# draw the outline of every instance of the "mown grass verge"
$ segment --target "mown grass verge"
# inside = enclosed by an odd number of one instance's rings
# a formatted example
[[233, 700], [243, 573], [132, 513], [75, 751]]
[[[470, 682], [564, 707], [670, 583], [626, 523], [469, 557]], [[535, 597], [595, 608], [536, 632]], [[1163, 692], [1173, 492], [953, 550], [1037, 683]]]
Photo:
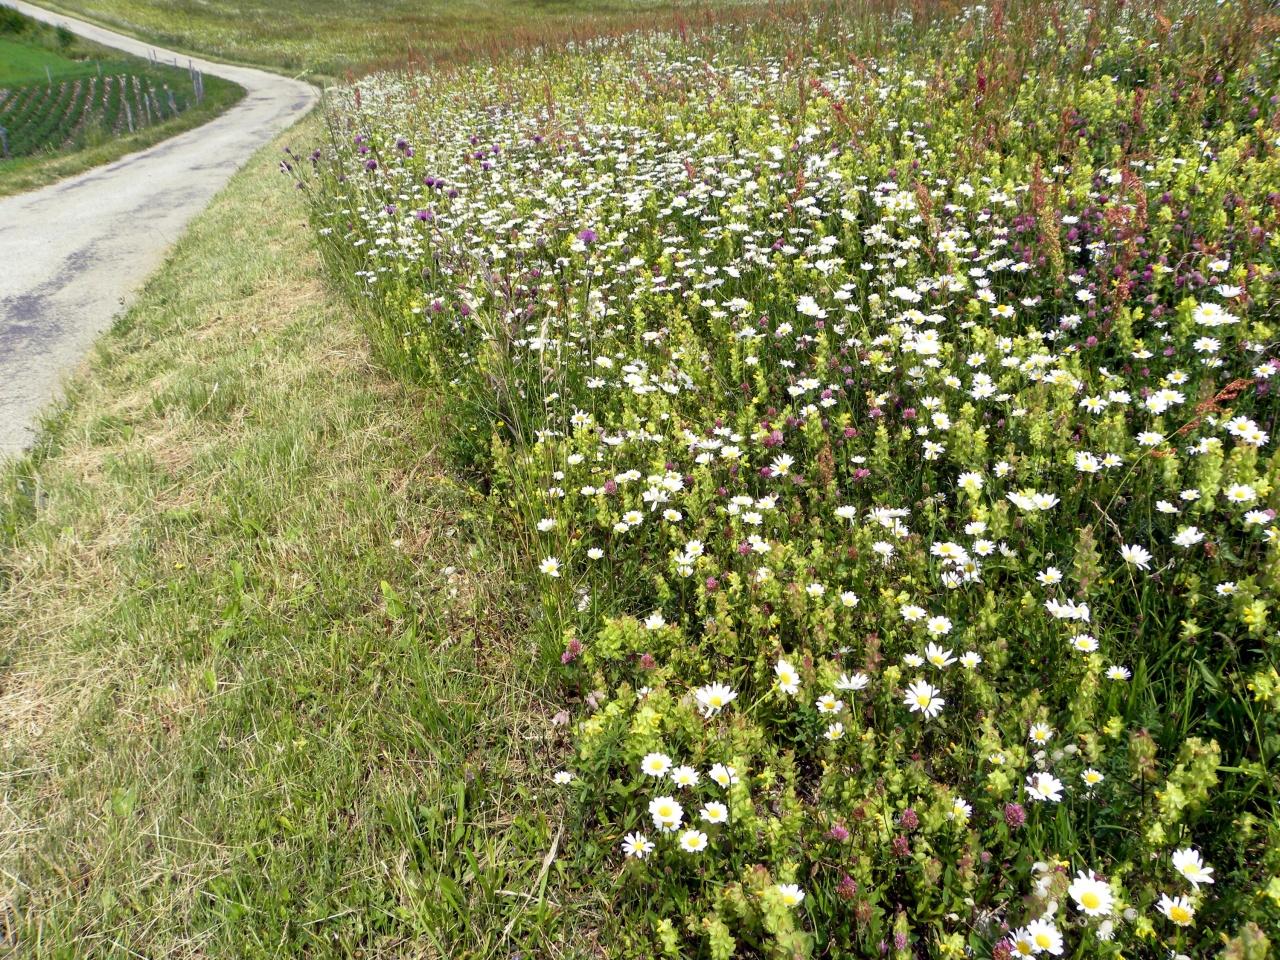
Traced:
[[514, 580], [505, 533], [480, 496], [454, 482], [435, 457], [438, 399], [389, 378], [372, 365], [358, 327], [325, 289], [291, 181], [275, 172], [280, 143], [262, 151], [198, 219], [135, 304], [98, 346], [31, 452], [0, 472], [0, 955], [31, 957], [219, 956], [464, 956], [547, 946], [556, 907], [543, 900], [560, 813], [543, 795], [541, 756], [553, 734], [536, 659], [522, 644], [523, 586]]

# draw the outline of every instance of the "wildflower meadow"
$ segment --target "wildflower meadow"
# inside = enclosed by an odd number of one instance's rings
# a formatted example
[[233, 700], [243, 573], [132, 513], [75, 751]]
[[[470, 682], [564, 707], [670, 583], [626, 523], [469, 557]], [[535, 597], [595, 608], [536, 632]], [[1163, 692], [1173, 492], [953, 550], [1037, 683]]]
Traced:
[[533, 634], [562, 691], [567, 748], [542, 777], [571, 823], [558, 854], [592, 882], [611, 955], [689, 957], [1264, 957], [1280, 926], [1280, 678], [1277, 256], [1280, 252], [1280, 18], [1248, 2], [1000, 0], [975, 7], [864, 5], [761, 11], [760, 18], [584, 42], [451, 70], [379, 74], [330, 93], [328, 143], [293, 159], [331, 267], [350, 292], [388, 364], [445, 394], [455, 461], [515, 518], [542, 606]]

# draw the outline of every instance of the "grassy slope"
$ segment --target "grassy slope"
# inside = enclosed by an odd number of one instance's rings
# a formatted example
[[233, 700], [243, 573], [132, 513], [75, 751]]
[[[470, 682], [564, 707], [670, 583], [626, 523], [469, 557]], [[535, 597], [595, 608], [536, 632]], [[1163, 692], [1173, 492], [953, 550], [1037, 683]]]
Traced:
[[508, 548], [481, 500], [443, 475], [435, 457], [436, 399], [390, 379], [371, 364], [363, 336], [323, 285], [293, 185], [275, 170], [279, 145], [261, 152], [199, 219], [125, 317], [101, 341], [33, 453], [0, 472], [0, 947], [23, 957], [465, 955], [548, 947], [542, 890], [558, 813], [544, 791], [549, 712], [537, 701], [532, 652], [515, 646], [521, 591], [507, 580]]
[[0, 166], [0, 197], [32, 190], [114, 161], [130, 153], [144, 149], [169, 138], [204, 124], [235, 104], [245, 95], [244, 89], [236, 84], [210, 77], [206, 79], [206, 99], [200, 107], [186, 111], [174, 119], [139, 129], [134, 133], [116, 137], [91, 138], [82, 149], [11, 159]]
[[[240, 100], [246, 92], [239, 85], [216, 77], [205, 77], [205, 101], [172, 119], [116, 137], [102, 129], [89, 129], [79, 134], [76, 146], [0, 161], [0, 197], [40, 187], [112, 161], [208, 122]], [[50, 44], [51, 28], [35, 24], [36, 37], [0, 37], [0, 88], [47, 84], [46, 64], [56, 83], [100, 74], [115, 75], [126, 73], [151, 79], [158, 90], [165, 84], [194, 102], [187, 69], [159, 64], [153, 67], [147, 61], [77, 37], [65, 56], [54, 51]]]
[[75, 61], [43, 48], [19, 42], [12, 39], [0, 36], [0, 88], [19, 86], [34, 83], [44, 83], [49, 78], [45, 67], [55, 79], [83, 76], [96, 72], [94, 64]]
[[[706, 3], [623, 0], [384, 0], [374, 3], [345, 0], [127, 0], [42, 0], [42, 5], [177, 49], [283, 71], [311, 70], [335, 76], [347, 68], [398, 60], [417, 54], [450, 60], [461, 52], [625, 28], [693, 16]], [[713, 0], [712, 6], [727, 6], [729, 0]]]

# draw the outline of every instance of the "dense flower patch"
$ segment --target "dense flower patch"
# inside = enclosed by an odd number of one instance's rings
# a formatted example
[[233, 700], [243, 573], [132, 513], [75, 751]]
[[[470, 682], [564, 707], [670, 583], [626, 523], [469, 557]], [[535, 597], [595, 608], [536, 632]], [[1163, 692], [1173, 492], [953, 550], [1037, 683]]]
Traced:
[[1262, 954], [1259, 938], [1280, 919], [1276, 752], [1280, 747], [1280, 649], [1275, 612], [1280, 462], [1275, 445], [1280, 164], [1274, 29], [1241, 6], [1190, 3], [1176, 8], [1045, 4], [927, 17], [861, 15], [683, 36], [643, 36], [445, 77], [379, 76], [338, 94], [332, 106], [333, 149], [313, 156], [312, 198], [331, 262], [365, 304], [388, 357], [449, 392], [462, 454], [524, 518], [546, 608], [541, 628], [572, 704], [573, 752], [553, 775], [583, 818], [571, 856], [598, 875], [622, 931], [615, 948], [643, 955], [1075, 955]]

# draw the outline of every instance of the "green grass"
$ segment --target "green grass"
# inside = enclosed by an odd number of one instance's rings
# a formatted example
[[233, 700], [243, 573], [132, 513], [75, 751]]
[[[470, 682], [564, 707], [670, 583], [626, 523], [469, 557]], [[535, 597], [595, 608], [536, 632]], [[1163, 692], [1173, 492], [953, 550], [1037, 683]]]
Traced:
[[[199, 104], [189, 70], [157, 64], [82, 39], [9, 11], [0, 20], [0, 127], [5, 128], [9, 158], [0, 157], [0, 196], [28, 190], [110, 161], [208, 121], [238, 101], [245, 93], [239, 85], [212, 76], [204, 78], [204, 98]], [[121, 94], [122, 85], [128, 85], [133, 131]], [[149, 108], [141, 96], [144, 91], [154, 96]], [[172, 92], [176, 115], [168, 99]]]
[[[0, 474], [0, 955], [27, 957], [275, 957], [478, 956], [546, 948], [560, 938], [544, 885], [562, 869], [545, 858], [559, 830], [558, 804], [543, 796], [553, 708], [540, 700], [541, 674], [522, 628], [525, 590], [511, 575], [510, 538], [480, 497], [454, 482], [436, 456], [438, 397], [392, 380], [371, 363], [364, 338], [324, 284], [292, 180], [277, 173], [278, 144], [261, 152], [199, 219], [128, 313], [103, 337], [32, 451]], [[319, 135], [311, 125], [292, 140], [301, 147]]]
[[703, 4], [616, 0], [387, 0], [377, 3], [334, 0], [157, 0], [51, 0], [45, 6], [177, 49], [284, 71], [309, 70], [336, 76], [346, 70], [422, 56], [449, 61], [464, 53], [599, 32], [618, 31], [661, 20], [674, 21], [695, 16]]
[[91, 75], [96, 69], [93, 63], [73, 60], [40, 46], [33, 45], [0, 36], [0, 88], [21, 86], [41, 82], [46, 82], [50, 73], [54, 79], [72, 78]]

